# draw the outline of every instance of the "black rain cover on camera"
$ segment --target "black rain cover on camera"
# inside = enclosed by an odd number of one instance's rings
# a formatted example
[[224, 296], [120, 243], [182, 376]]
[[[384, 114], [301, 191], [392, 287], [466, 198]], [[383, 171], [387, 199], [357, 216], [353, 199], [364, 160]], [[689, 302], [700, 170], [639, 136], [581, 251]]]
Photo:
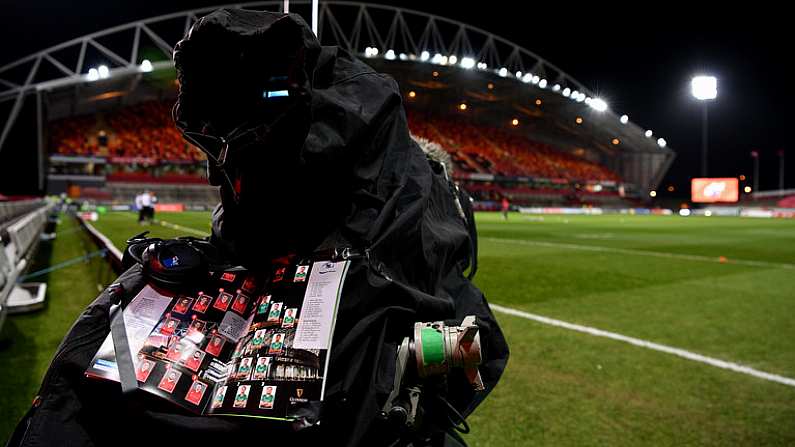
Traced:
[[[112, 386], [89, 383], [73, 374], [84, 371], [86, 365], [70, 365], [52, 373], [61, 387], [42, 388], [42, 394], [62, 393], [71, 405], [60, 404], [60, 410], [77, 412], [37, 426], [70, 433], [77, 445], [93, 445], [90, 440], [109, 430], [117, 416], [116, 427], [142, 425], [159, 433], [180, 429], [177, 440], [185, 445], [207, 445], [219, 441], [256, 440], [269, 443], [286, 442], [298, 445], [394, 445], [402, 434], [377, 417], [392, 386], [397, 344], [410, 333], [414, 322], [444, 320], [458, 324], [465, 315], [475, 315], [480, 328], [483, 358], [480, 370], [487, 391], [475, 393], [462, 373], [452, 373], [444, 387], [425, 390], [422, 403], [428, 430], [410, 445], [442, 444], [451, 426], [443, 398], [465, 416], [471, 413], [498, 382], [508, 360], [507, 344], [482, 293], [463, 275], [472, 262], [474, 230], [456, 207], [457, 194], [438, 163], [430, 161], [410, 136], [398, 86], [390, 76], [380, 74], [341, 48], [321, 46], [304, 21], [298, 15], [221, 9], [203, 18], [180, 45], [190, 46], [190, 41], [204, 33], [202, 40], [225, 39], [252, 48], [265, 35], [273, 24], [286, 22], [300, 29], [303, 65], [309, 84], [309, 126], [300, 145], [280, 148], [291, 153], [257, 153], [240, 166], [240, 175], [249, 179], [242, 185], [241, 204], [232, 201], [222, 185], [223, 204], [214, 211], [212, 242], [222, 248], [232, 260], [256, 271], [258, 254], [277, 255], [272, 247], [295, 242], [292, 253], [321, 248], [352, 247], [368, 253], [367, 257], [353, 260], [345, 283], [334, 336], [322, 424], [293, 433], [285, 425], [212, 417], [197, 417], [149, 411], [121, 410], [112, 416], [79, 404], [100, 405], [90, 395], [102, 386], [108, 403], [123, 407]], [[93, 318], [107, 329], [107, 297], [101, 296], [80, 319]], [[174, 115], [188, 121], [190, 99], [187, 84]], [[63, 346], [86, 340], [75, 330], [90, 331], [85, 323], [68, 334]], [[87, 354], [69, 357], [87, 363], [98, 346], [80, 347]], [[460, 192], [464, 211], [472, 216], [468, 196]], [[135, 268], [126, 275], [140, 275]]]

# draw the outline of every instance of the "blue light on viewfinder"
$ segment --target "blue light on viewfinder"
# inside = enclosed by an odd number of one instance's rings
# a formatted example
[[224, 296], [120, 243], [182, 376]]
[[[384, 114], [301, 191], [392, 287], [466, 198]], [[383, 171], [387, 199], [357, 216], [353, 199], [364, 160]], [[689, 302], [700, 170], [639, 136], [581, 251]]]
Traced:
[[268, 98], [281, 97], [285, 97], [289, 96], [289, 94], [288, 90], [280, 90], [276, 91], [266, 91], [263, 93], [263, 97]]

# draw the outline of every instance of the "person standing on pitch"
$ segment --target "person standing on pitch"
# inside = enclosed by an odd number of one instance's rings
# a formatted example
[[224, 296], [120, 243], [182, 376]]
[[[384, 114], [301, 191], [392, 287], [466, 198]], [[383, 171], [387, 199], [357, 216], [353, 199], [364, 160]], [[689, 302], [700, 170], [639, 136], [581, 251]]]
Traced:
[[139, 194], [135, 196], [134, 203], [135, 207], [138, 211], [138, 222], [139, 224], [143, 224], [145, 216], [144, 207], [143, 209], [142, 200], [142, 195], [144, 194]]
[[503, 219], [506, 220], [508, 219], [508, 214], [510, 207], [510, 203], [507, 198], [508, 197], [503, 197], [501, 203], [501, 208], [503, 215]]

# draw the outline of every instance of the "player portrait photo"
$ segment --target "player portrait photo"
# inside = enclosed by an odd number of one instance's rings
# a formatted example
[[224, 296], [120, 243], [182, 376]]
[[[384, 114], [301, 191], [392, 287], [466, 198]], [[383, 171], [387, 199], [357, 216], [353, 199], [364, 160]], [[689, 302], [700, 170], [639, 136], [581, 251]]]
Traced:
[[173, 368], [169, 368], [164, 375], [158, 384], [158, 388], [169, 393], [173, 392], [180, 378], [182, 373]]
[[207, 384], [204, 383], [198, 380], [195, 380], [189, 389], [185, 397], [185, 400], [198, 406], [202, 399], [207, 388]]
[[180, 321], [175, 318], [167, 317], [161, 326], [160, 330], [160, 334], [171, 335], [175, 333], [179, 325]]
[[261, 295], [258, 301], [257, 310], [257, 314], [263, 314], [267, 313], [269, 304], [271, 300], [271, 295]]
[[221, 311], [226, 311], [233, 299], [232, 295], [223, 291], [221, 291], [215, 301], [213, 307]]
[[186, 349], [187, 347], [176, 337], [174, 337], [170, 345], [166, 355], [166, 358], [171, 361], [176, 362], [180, 361], [187, 354]]
[[283, 303], [281, 302], [276, 302], [271, 305], [270, 313], [269, 311], [267, 322], [278, 322], [281, 316], [282, 307]]
[[213, 399], [211, 406], [212, 409], [220, 408], [223, 404], [227, 390], [228, 386], [221, 386], [217, 391]]
[[215, 357], [220, 356], [222, 350], [225, 343], [225, 339], [220, 335], [214, 334], [211, 338], [206, 347], [205, 346], [205, 351], [209, 354]]
[[295, 324], [295, 317], [297, 312], [297, 308], [287, 308], [282, 323], [282, 328], [292, 328]]
[[258, 330], [255, 332], [253, 337], [251, 341], [251, 344], [253, 348], [259, 348], [264, 343], [267, 331], [268, 330], [261, 329], [263, 330]]
[[294, 282], [305, 282], [308, 274], [309, 265], [298, 265], [294, 277]]
[[188, 328], [187, 332], [186, 337], [187, 338], [195, 343], [200, 343], [204, 338], [204, 329], [206, 326], [206, 322], [201, 320], [196, 319], [192, 321]]
[[199, 369], [204, 358], [205, 354], [202, 350], [196, 350], [186, 358], [184, 362], [185, 367], [195, 372]]
[[187, 313], [193, 300], [192, 298], [186, 297], [182, 297], [177, 300], [177, 302], [172, 309], [172, 312], [183, 314]]
[[253, 380], [262, 380], [266, 379], [269, 371], [272, 358], [270, 357], [258, 357], [254, 372], [252, 376]]
[[274, 406], [276, 391], [277, 386], [265, 386], [262, 393], [259, 403], [259, 408], [264, 409], [272, 409]]
[[245, 279], [245, 280], [241, 288], [245, 291], [250, 293], [253, 292], [256, 287], [256, 281], [254, 277], [255, 276], [250, 276]]
[[269, 347], [269, 354], [281, 354], [284, 349], [284, 335], [280, 333], [274, 334], [274, 335]]
[[142, 382], [146, 382], [148, 378], [155, 366], [155, 362], [144, 358], [139, 361], [138, 366], [136, 370], [136, 377], [138, 381]]
[[193, 311], [201, 313], [205, 313], [209, 307], [211, 301], [211, 297], [202, 293], [200, 293], [193, 307]]
[[245, 408], [247, 404], [250, 391], [250, 385], [242, 385], [239, 386], [236, 394], [234, 400], [233, 406], [236, 408]]
[[238, 294], [234, 301], [232, 305], [232, 310], [242, 315], [245, 311], [248, 303], [249, 298], [242, 294]]
[[245, 357], [241, 359], [239, 364], [236, 376], [238, 380], [247, 380], [250, 373], [251, 373], [252, 363], [252, 357]]

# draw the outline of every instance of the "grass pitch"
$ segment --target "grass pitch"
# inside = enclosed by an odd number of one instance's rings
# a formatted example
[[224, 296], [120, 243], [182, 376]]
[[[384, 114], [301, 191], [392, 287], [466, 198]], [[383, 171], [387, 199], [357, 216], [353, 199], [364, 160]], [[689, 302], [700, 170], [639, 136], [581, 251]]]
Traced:
[[[477, 215], [480, 239], [480, 268], [475, 281], [492, 303], [676, 347], [789, 377], [795, 377], [795, 320], [795, 221], [667, 216], [527, 216], [512, 213], [506, 222], [498, 213]], [[506, 374], [497, 389], [471, 417], [472, 433], [466, 438], [472, 446], [515, 445], [795, 445], [795, 388], [630, 345], [546, 325], [512, 316], [497, 314], [512, 351]], [[97, 282], [109, 281], [100, 264], [91, 260], [48, 274], [49, 306], [43, 313], [10, 317], [0, 337], [0, 412], [0, 443], [27, 408], [58, 342], [82, 308], [96, 296]], [[148, 228], [152, 236], [171, 237], [193, 233], [160, 226], [140, 227], [131, 213], [109, 213], [94, 225], [122, 249], [125, 239]], [[57, 238], [39, 263], [55, 263], [93, 250], [68, 218], [64, 218]], [[209, 232], [209, 213], [160, 214], [159, 219], [202, 232]]]

